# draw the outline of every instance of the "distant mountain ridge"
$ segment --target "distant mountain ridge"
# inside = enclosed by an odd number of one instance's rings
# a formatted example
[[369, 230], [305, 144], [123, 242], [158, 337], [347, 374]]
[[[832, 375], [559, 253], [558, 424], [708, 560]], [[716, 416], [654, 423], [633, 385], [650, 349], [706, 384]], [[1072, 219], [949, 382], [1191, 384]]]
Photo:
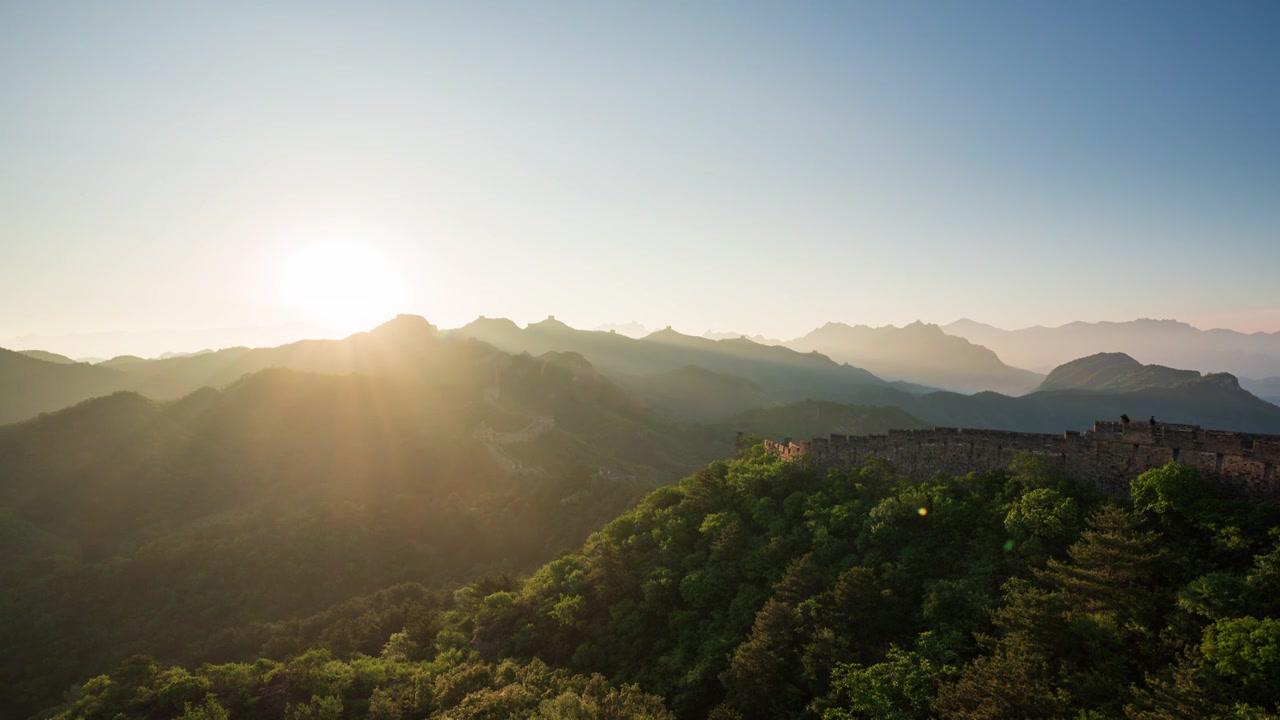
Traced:
[[578, 330], [551, 317], [523, 328], [506, 319], [482, 318], [445, 334], [457, 334], [483, 341], [507, 352], [537, 354], [553, 350], [578, 352], [596, 367], [625, 385], [637, 378], [694, 366], [719, 374], [731, 375], [759, 386], [775, 402], [786, 402], [818, 397], [839, 399], [852, 397], [861, 386], [888, 387], [887, 383], [864, 369], [840, 364], [819, 353], [801, 353], [785, 347], [764, 345], [740, 338], [716, 341], [682, 334], [668, 327], [638, 339], [615, 333]]
[[634, 338], [640, 338], [651, 333], [646, 327], [638, 322], [633, 321], [628, 323], [608, 323], [600, 325], [594, 328], [594, 331], [615, 333]]
[[757, 343], [767, 345], [782, 345], [785, 343], [780, 340], [766, 337], [760, 334], [750, 334], [734, 332], [718, 332], [707, 330], [701, 337], [712, 340], [721, 340], [745, 338]]
[[[133, 390], [155, 399], [176, 398], [201, 387], [221, 387], [251, 372], [278, 367], [326, 373], [419, 376], [459, 372], [467, 357], [482, 358], [486, 345], [508, 353], [540, 356], [550, 352], [576, 356], [624, 390], [632, 401], [673, 421], [706, 423], [761, 407], [774, 407], [808, 400], [894, 407], [933, 425], [1045, 432], [1084, 428], [1098, 418], [1154, 414], [1167, 421], [1252, 432], [1280, 433], [1280, 407], [1249, 394], [1231, 374], [1194, 378], [1192, 373], [1165, 368], [1141, 369], [1131, 357], [1121, 359], [1120, 372], [1073, 379], [1084, 365], [1067, 363], [1043, 389], [1017, 398], [989, 391], [966, 395], [899, 382], [886, 382], [867, 370], [837, 362], [823, 354], [760, 344], [742, 338], [717, 341], [681, 334], [667, 327], [638, 340], [615, 333], [576, 330], [552, 318], [521, 328], [507, 319], [482, 318], [460, 329], [440, 331], [420, 316], [401, 315], [371, 331], [340, 340], [308, 340], [273, 348], [234, 348], [196, 356], [158, 360], [121, 357], [98, 366], [47, 363], [18, 353], [0, 354], [0, 422], [17, 420], [117, 390]], [[992, 358], [988, 351], [942, 335], [935, 326], [915, 329], [980, 358]], [[431, 351], [438, 346], [452, 348], [447, 355]]]
[[[1017, 398], [988, 391], [968, 395], [951, 392], [910, 392], [900, 384], [888, 383], [860, 369], [877, 382], [830, 384], [832, 368], [855, 369], [838, 363], [818, 352], [803, 353], [784, 347], [763, 346], [741, 338], [716, 341], [684, 335], [667, 328], [639, 340], [573, 329], [552, 318], [522, 329], [507, 319], [482, 319], [451, 333], [463, 333], [513, 352], [543, 352], [555, 348], [578, 352], [617, 382], [635, 391], [638, 378], [675, 369], [676, 361], [716, 373], [713, 385], [736, 388], [730, 375], [763, 389], [774, 403], [795, 402], [778, 398], [807, 392], [799, 398], [870, 406], [891, 406], [932, 425], [1039, 432], [1060, 432], [1067, 429], [1088, 429], [1097, 418], [1155, 415], [1169, 422], [1186, 422], [1215, 428], [1267, 433], [1280, 433], [1280, 408], [1244, 391], [1232, 375], [1212, 375], [1171, 387], [1145, 386], [1117, 391], [1085, 389], [1035, 391]], [[806, 387], [790, 374], [797, 364], [809, 369], [799, 376], [810, 382]], [[664, 391], [666, 398], [678, 397], [679, 392]], [[825, 369], [812, 375], [814, 367]]]
[[59, 409], [93, 397], [110, 394], [130, 387], [131, 379], [126, 375], [107, 367], [77, 363], [44, 360], [27, 352], [17, 352], [0, 349], [0, 425], [26, 419], [41, 413]]
[[73, 364], [77, 361], [59, 354], [40, 350], [23, 350], [18, 352], [23, 355], [39, 360], [56, 364]]
[[1200, 330], [1186, 323], [1174, 320], [1141, 319], [1123, 322], [1074, 322], [1056, 327], [1039, 326], [1008, 331], [965, 318], [941, 327], [946, 333], [965, 338], [989, 348], [1010, 364], [1035, 370], [1051, 368], [1078, 358], [1105, 352], [1123, 352], [1142, 362], [1182, 368], [1193, 368], [1207, 373], [1229, 372], [1239, 377], [1261, 378], [1280, 376], [1280, 332], [1248, 334], [1226, 329]]
[[800, 351], [817, 351], [839, 361], [865, 368], [883, 378], [910, 381], [953, 391], [970, 393], [988, 390], [1010, 395], [1020, 395], [1035, 389], [1042, 379], [1042, 375], [1006, 365], [992, 350], [959, 337], [946, 334], [939, 326], [917, 322], [902, 327], [888, 326], [874, 328], [863, 325], [852, 326], [842, 323], [830, 322], [800, 338], [786, 342], [785, 346]]

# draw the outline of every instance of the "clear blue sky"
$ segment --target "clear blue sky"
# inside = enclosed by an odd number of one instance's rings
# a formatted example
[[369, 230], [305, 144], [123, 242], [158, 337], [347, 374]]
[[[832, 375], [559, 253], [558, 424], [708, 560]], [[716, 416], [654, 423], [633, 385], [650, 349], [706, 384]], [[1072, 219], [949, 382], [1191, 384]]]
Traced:
[[0, 14], [0, 338], [23, 334], [322, 322], [316, 307], [280, 300], [289, 259], [319, 243], [361, 248], [358, 274], [387, 268], [394, 291], [369, 305], [419, 313], [447, 327], [483, 314], [530, 321], [552, 313], [578, 327], [633, 320], [695, 332], [732, 329], [790, 338], [828, 320], [875, 324], [972, 318], [1007, 327], [1149, 316], [1250, 330], [1280, 331], [1280, 4], [1271, 2], [957, 2], [879, 3], [50, 2], [4, 3]]

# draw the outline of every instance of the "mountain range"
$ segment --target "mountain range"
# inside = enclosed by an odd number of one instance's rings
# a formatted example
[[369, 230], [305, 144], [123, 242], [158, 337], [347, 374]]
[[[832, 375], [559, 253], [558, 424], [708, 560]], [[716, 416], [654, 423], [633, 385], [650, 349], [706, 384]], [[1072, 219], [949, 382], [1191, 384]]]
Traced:
[[[1033, 391], [1017, 397], [986, 391], [969, 395], [892, 382], [819, 353], [737, 339], [713, 340], [662, 330], [636, 340], [613, 332], [575, 330], [552, 319], [522, 328], [507, 320], [485, 319], [444, 332], [419, 316], [405, 315], [341, 340], [308, 340], [270, 348], [234, 348], [164, 360], [122, 356], [97, 366], [34, 353], [0, 352], [0, 412], [25, 421], [0, 427], [0, 538], [9, 552], [0, 568], [0, 641], [13, 658], [0, 663], [0, 683], [19, 690], [10, 705], [28, 711], [53, 701], [72, 681], [98, 673], [128, 654], [144, 651], [195, 665], [215, 657], [246, 623], [274, 623], [401, 582], [451, 583], [494, 572], [526, 570], [570, 547], [650, 490], [732, 452], [735, 431], [779, 439], [945, 426], [1059, 432], [1125, 414], [1224, 429], [1280, 433], [1280, 409], [1243, 390], [1233, 376], [1145, 365], [1120, 352], [1081, 358], [1055, 368]], [[967, 366], [1008, 373], [989, 352], [924, 325], [885, 332], [890, 346], [917, 332], [926, 344], [947, 343]], [[828, 329], [837, 338], [866, 332], [844, 326]], [[191, 607], [200, 607], [200, 623], [189, 622]]]
[[1105, 352], [1123, 352], [1143, 362], [1181, 368], [1192, 368], [1205, 372], [1228, 372], [1242, 378], [1266, 378], [1280, 376], [1280, 332], [1248, 334], [1226, 329], [1202, 330], [1175, 320], [1142, 319], [1124, 322], [1074, 322], [1056, 327], [1039, 326], [1010, 331], [965, 319], [941, 327], [947, 334], [965, 338], [992, 350], [1004, 361], [1018, 367], [1044, 372], [1073, 359]]
[[[636, 340], [614, 332], [576, 330], [552, 318], [521, 328], [507, 319], [482, 318], [456, 330], [439, 331], [422, 317], [403, 315], [370, 333], [360, 333], [344, 340], [308, 340], [273, 348], [232, 348], [209, 353], [158, 360], [120, 357], [99, 365], [44, 361], [11, 351], [0, 355], [0, 421], [18, 420], [88, 398], [126, 389], [160, 400], [176, 398], [202, 387], [219, 387], [255, 371], [275, 367], [321, 372], [426, 375], [452, 370], [433, 366], [434, 355], [423, 351], [444, 341], [450, 347], [467, 347], [451, 341], [470, 339], [512, 354], [568, 353], [580, 357], [634, 402], [675, 422], [709, 423], [754, 409], [811, 400], [898, 408], [923, 421], [937, 425], [1052, 432], [1087, 428], [1094, 419], [1155, 414], [1169, 420], [1235, 430], [1265, 432], [1280, 431], [1280, 408], [1245, 391], [1234, 376], [1214, 374], [1195, 382], [1174, 383], [1169, 378], [1193, 381], [1199, 373], [1168, 368], [1142, 368], [1134, 358], [1103, 364], [1110, 387], [1079, 377], [1086, 366], [1069, 366], [1021, 397], [990, 391], [967, 394], [935, 390], [920, 384], [886, 381], [866, 369], [837, 361], [819, 352], [759, 344], [742, 338], [717, 341], [680, 334], [668, 328]], [[988, 377], [1017, 384], [1036, 377], [1003, 364], [988, 350], [944, 334], [935, 326], [877, 329], [829, 325], [809, 335], [809, 342], [849, 348], [886, 365], [914, 343], [932, 362], [916, 361], [912, 374], [952, 383]], [[938, 375], [949, 357], [957, 357], [955, 373]], [[866, 340], [880, 336], [891, 340], [882, 344]], [[860, 342], [839, 342], [851, 336]]]
[[[666, 408], [685, 418], [711, 419], [699, 412], [746, 411], [765, 402], [781, 404], [810, 399], [896, 408], [931, 425], [1043, 432], [1088, 429], [1096, 419], [1158, 416], [1168, 421], [1255, 432], [1280, 432], [1280, 408], [1243, 390], [1233, 375], [1212, 375], [1195, 382], [1169, 384], [1159, 370], [1146, 371], [1125, 382], [1115, 372], [1131, 372], [1133, 367], [1115, 368], [1103, 375], [1116, 387], [1103, 387], [1092, 382], [1064, 389], [1052, 384], [1018, 397], [987, 391], [970, 394], [930, 390], [919, 385], [888, 382], [865, 370], [837, 362], [816, 351], [804, 352], [781, 346], [765, 346], [742, 338], [716, 341], [684, 335], [666, 329], [637, 340], [610, 333], [579, 331], [553, 319], [521, 328], [507, 319], [481, 319], [452, 332], [479, 339], [510, 352], [572, 351], [579, 354], [620, 385], [656, 408]], [[989, 352], [925, 326], [914, 329], [893, 328], [885, 334], [900, 343], [907, 333], [918, 332], [928, 343], [957, 347], [987, 364], [979, 366], [1000, 371]], [[1037, 377], [1005, 367], [1005, 377], [1033, 379]], [[1191, 380], [1194, 370], [1179, 375]], [[948, 356], [939, 354], [938, 366]]]
[[[360, 594], [408, 581], [442, 585], [492, 573], [526, 571], [580, 541], [650, 489], [732, 453], [735, 430], [761, 434], [832, 427], [858, 434], [925, 426], [899, 409], [810, 403], [765, 408], [705, 425], [676, 424], [652, 411], [573, 351], [510, 354], [459, 333], [441, 333], [422, 317], [403, 316], [343, 340], [305, 341], [275, 348], [238, 348], [172, 359], [117, 358], [107, 367], [47, 361], [5, 351], [0, 373], [18, 374], [14, 387], [43, 390], [45, 406], [85, 393], [107, 393], [0, 429], [0, 541], [7, 550], [0, 571], [0, 641], [9, 653], [0, 662], [0, 682], [12, 690], [0, 703], [0, 716], [15, 707], [26, 713], [56, 697], [76, 679], [95, 674], [136, 651], [196, 664], [210, 658], [246, 622], [268, 623], [314, 612]], [[672, 386], [703, 387], [710, 370], [676, 368]], [[157, 400], [120, 387], [145, 387], [176, 399]], [[725, 377], [729, 393], [741, 393], [748, 381]], [[200, 623], [191, 622], [191, 608], [200, 607]]]
[[[739, 412], [764, 401], [776, 404], [818, 398], [852, 403], [860, 388], [891, 386], [865, 369], [840, 364], [819, 353], [802, 353], [784, 347], [764, 345], [744, 339], [713, 340], [681, 334], [669, 328], [635, 339], [618, 333], [577, 330], [551, 317], [523, 328], [508, 319], [481, 318], [449, 333], [481, 340], [507, 352], [538, 354], [554, 350], [576, 352], [623, 386], [635, 391], [641, 399], [649, 398], [661, 405], [679, 397], [675, 391], [688, 382], [674, 371], [692, 367], [749, 382], [756, 388], [740, 396]], [[675, 388], [661, 388], [663, 382], [675, 383]]]
[[864, 368], [881, 377], [914, 382], [958, 392], [971, 393], [989, 390], [1008, 395], [1021, 395], [1035, 389], [1043, 379], [1042, 375], [1006, 365], [995, 352], [960, 337], [946, 334], [939, 326], [917, 322], [900, 328], [892, 326], [874, 328], [862, 325], [852, 326], [841, 323], [828, 323], [797, 339], [785, 342], [785, 346], [801, 352], [819, 352], [835, 360]]

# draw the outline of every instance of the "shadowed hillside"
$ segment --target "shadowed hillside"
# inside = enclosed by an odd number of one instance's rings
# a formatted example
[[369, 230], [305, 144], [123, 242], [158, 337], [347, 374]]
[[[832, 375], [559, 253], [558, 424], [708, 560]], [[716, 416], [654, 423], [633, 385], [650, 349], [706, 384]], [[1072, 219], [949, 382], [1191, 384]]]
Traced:
[[701, 422], [719, 420], [744, 410], [775, 404], [772, 396], [757, 384], [736, 376], [714, 372], [698, 366], [688, 366], [643, 376], [619, 378], [626, 388], [643, 401], [648, 408], [657, 413], [694, 422]]
[[110, 368], [79, 363], [66, 363], [46, 360], [23, 353], [0, 349], [0, 424], [10, 423], [32, 417], [40, 413], [59, 409], [92, 397], [109, 394], [115, 391], [131, 387], [135, 380]]

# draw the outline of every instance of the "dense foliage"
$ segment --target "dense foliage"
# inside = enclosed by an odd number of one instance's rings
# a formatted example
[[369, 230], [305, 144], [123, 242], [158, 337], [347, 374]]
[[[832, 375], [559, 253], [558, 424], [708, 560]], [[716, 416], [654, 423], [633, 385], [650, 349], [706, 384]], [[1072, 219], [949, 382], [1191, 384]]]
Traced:
[[664, 720], [671, 717], [660, 698], [646, 694], [634, 686], [612, 687], [600, 674], [587, 676], [550, 668], [540, 661], [490, 663], [475, 659], [461, 660], [447, 654], [430, 663], [409, 662], [395, 650], [393, 641], [380, 658], [363, 656], [344, 661], [334, 660], [327, 651], [311, 651], [283, 663], [268, 661], [203, 666], [193, 673], [176, 667], [166, 668], [141, 655], [122, 663], [112, 674], [94, 678], [82, 688], [80, 698], [65, 712], [65, 716], [90, 718], [173, 717], [188, 720], [225, 720], [231, 717], [282, 718], [289, 720], [337, 720], [344, 717], [396, 720], [407, 717], [457, 720], [518, 717], [545, 720], [577, 718], [642, 718]]
[[1006, 471], [909, 483], [884, 462], [827, 472], [761, 455], [758, 447], [732, 463], [715, 462], [676, 485], [659, 489], [589, 539], [580, 551], [551, 562], [522, 583], [496, 577], [445, 595], [407, 585], [303, 621], [245, 629], [234, 649], [267, 659], [184, 671], [137, 658], [80, 688], [58, 717], [374, 717], [658, 717], [657, 695], [678, 718], [1086, 718], [1265, 717], [1276, 711], [1280, 672], [1280, 533], [1275, 509], [1221, 497], [1193, 471], [1173, 463], [1135, 478], [1128, 498], [1102, 498], [1030, 455]]

